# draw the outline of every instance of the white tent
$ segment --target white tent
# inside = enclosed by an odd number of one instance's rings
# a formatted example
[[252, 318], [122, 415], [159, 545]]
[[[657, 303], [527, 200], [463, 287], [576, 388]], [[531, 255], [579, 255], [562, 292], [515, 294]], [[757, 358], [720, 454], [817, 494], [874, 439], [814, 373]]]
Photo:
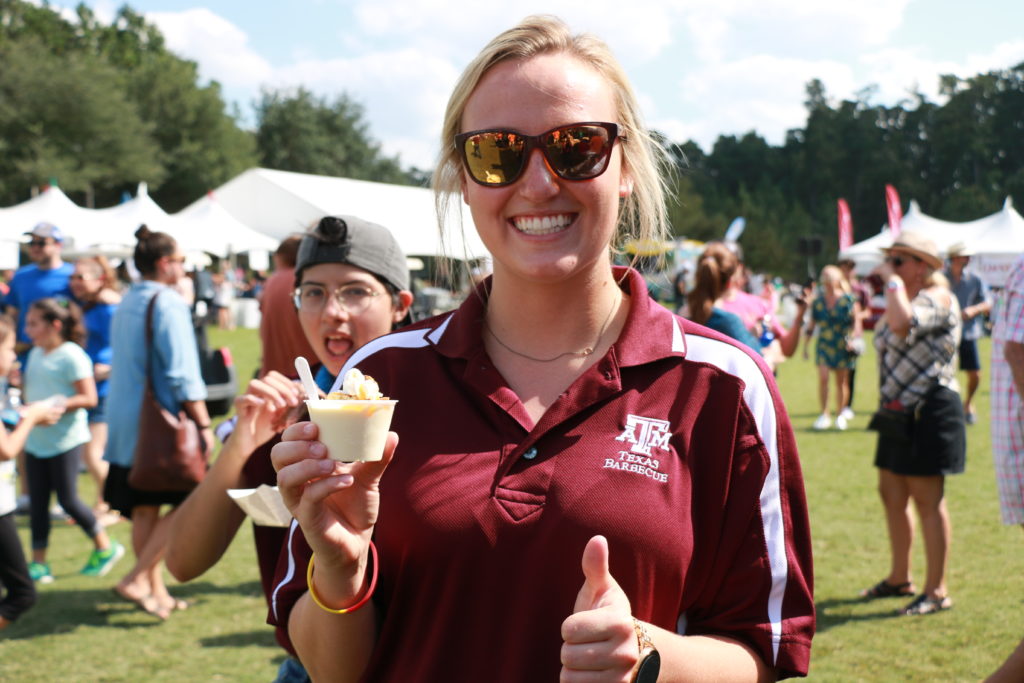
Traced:
[[[1010, 267], [1017, 256], [1024, 251], [1024, 218], [1013, 207], [1012, 199], [1008, 196], [1001, 211], [977, 220], [966, 222], [953, 222], [940, 220], [922, 213], [916, 201], [911, 201], [908, 211], [901, 221], [901, 231], [913, 231], [933, 239], [941, 252], [945, 252], [954, 244], [962, 242], [977, 255], [971, 261], [971, 268], [991, 286], [1003, 287]], [[890, 246], [894, 240], [887, 224], [881, 233], [854, 245], [840, 253], [841, 258], [852, 258], [856, 263], [858, 273], [866, 273], [881, 262], [883, 257], [881, 249]]]
[[79, 249], [102, 249], [108, 247], [134, 248], [136, 241], [134, 234], [141, 224], [146, 224], [151, 230], [171, 232], [169, 215], [149, 197], [147, 183], [141, 182], [138, 186], [136, 197], [113, 207], [92, 210], [93, 226], [88, 234], [79, 234], [75, 240], [75, 247]]
[[[279, 240], [292, 233], [305, 231], [325, 215], [353, 215], [384, 226], [394, 233], [407, 256], [437, 256], [446, 255], [457, 258], [479, 258], [488, 254], [479, 238], [467, 213], [464, 209], [462, 235], [457, 225], [449, 226], [446, 248], [442, 247], [435, 216], [433, 194], [429, 189], [349, 179], [255, 168], [245, 172], [215, 190], [218, 201], [234, 216], [247, 225]], [[455, 198], [455, 206], [462, 207], [461, 198]]]
[[[240, 222], [208, 197], [204, 197], [177, 214], [169, 215], [149, 197], [147, 186], [145, 182], [139, 184], [137, 196], [116, 206], [100, 209], [87, 209], [74, 204], [58, 187], [51, 187], [35, 197], [13, 207], [0, 208], [0, 242], [24, 242], [24, 234], [40, 222], [50, 222], [58, 226], [65, 236], [65, 252], [70, 253], [97, 252], [122, 255], [130, 254], [136, 242], [135, 233], [141, 224], [174, 236], [188, 252], [207, 252], [221, 257], [251, 250], [270, 251], [276, 248], [278, 240], [256, 231]], [[17, 267], [17, 248], [11, 263], [0, 264], [7, 267]]]
[[222, 256], [234, 253], [257, 250], [274, 251], [280, 241], [254, 230], [231, 215], [220, 203], [212, 192], [169, 218], [168, 232], [174, 236], [184, 251], [204, 251]]
[[73, 238], [80, 233], [79, 226], [87, 230], [93, 227], [93, 213], [72, 202], [58, 187], [52, 186], [23, 203], [10, 207], [0, 209], [0, 239], [7, 240], [23, 241], [23, 236], [37, 224], [44, 221], [57, 225], [67, 237]]

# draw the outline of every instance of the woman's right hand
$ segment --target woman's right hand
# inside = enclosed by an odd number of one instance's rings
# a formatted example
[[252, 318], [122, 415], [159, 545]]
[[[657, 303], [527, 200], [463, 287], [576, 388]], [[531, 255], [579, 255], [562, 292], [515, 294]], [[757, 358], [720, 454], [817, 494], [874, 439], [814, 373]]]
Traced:
[[235, 399], [236, 413], [238, 417], [237, 432], [252, 440], [252, 448], [264, 444], [295, 419], [295, 415], [302, 406], [302, 392], [298, 384], [276, 371], [271, 371], [261, 378], [252, 380], [245, 393]]
[[398, 435], [389, 431], [382, 461], [345, 463], [328, 459], [326, 447], [318, 440], [318, 428], [313, 422], [301, 422], [290, 426], [282, 433], [282, 441], [272, 448], [271, 458], [278, 475], [278, 484], [284, 503], [302, 528], [306, 539], [316, 556], [317, 592], [326, 602], [340, 607], [352, 603], [362, 591], [368, 559], [370, 542], [379, 511], [379, 482], [393, 455], [398, 442]]

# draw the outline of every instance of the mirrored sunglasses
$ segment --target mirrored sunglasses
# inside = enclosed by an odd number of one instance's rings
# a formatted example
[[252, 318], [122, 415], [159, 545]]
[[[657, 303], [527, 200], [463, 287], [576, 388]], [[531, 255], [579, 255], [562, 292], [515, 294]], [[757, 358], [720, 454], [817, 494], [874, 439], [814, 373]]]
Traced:
[[456, 147], [471, 178], [478, 184], [488, 187], [499, 187], [513, 183], [519, 178], [533, 149], [540, 148], [548, 165], [556, 175], [565, 180], [585, 180], [597, 177], [605, 171], [616, 138], [625, 143], [627, 137], [618, 135], [618, 127], [615, 123], [585, 122], [561, 126], [533, 136], [506, 129], [494, 129], [474, 131], [458, 134], [455, 138]]

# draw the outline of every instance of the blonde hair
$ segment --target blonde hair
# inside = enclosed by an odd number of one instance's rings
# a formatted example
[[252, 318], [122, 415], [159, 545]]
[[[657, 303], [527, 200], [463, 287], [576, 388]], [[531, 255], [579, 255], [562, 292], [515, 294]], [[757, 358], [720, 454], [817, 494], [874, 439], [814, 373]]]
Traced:
[[76, 265], [86, 266], [95, 278], [102, 280], [104, 288], [117, 291], [118, 287], [118, 280], [115, 271], [105, 256], [101, 254], [80, 257], [75, 263]]
[[848, 281], [838, 266], [832, 265], [825, 265], [820, 273], [819, 282], [824, 289], [833, 290], [837, 289], [847, 294], [852, 294], [852, 289]]
[[443, 246], [446, 241], [445, 228], [454, 202], [457, 209], [463, 174], [462, 161], [454, 143], [455, 135], [461, 132], [462, 117], [468, 101], [478, 84], [491, 68], [506, 61], [525, 60], [544, 54], [563, 53], [591, 67], [608, 81], [614, 94], [620, 134], [628, 140], [620, 146], [624, 165], [632, 182], [632, 191], [621, 201], [615, 244], [620, 245], [629, 240], [664, 242], [669, 236], [667, 214], [665, 205], [666, 181], [670, 168], [665, 151], [644, 126], [635, 94], [623, 69], [604, 42], [590, 34], [572, 34], [564, 22], [551, 15], [533, 15], [492, 39], [466, 68], [458, 80], [447, 105], [441, 135], [441, 150], [432, 183], [435, 194], [435, 205]]
[[941, 270], [934, 269], [925, 277], [924, 286], [927, 287], [937, 287], [949, 290], [951, 289], [949, 280]]

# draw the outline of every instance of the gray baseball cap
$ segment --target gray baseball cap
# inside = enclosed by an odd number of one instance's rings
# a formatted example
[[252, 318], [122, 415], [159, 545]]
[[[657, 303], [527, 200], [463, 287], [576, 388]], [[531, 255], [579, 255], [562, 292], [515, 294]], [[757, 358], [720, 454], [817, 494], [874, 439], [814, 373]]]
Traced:
[[320, 220], [316, 227], [303, 236], [296, 259], [295, 274], [296, 287], [300, 283], [303, 270], [309, 266], [325, 263], [335, 263], [348, 264], [370, 272], [399, 290], [409, 290], [410, 280], [406, 258], [393, 234], [386, 227], [352, 216], [327, 216]]

